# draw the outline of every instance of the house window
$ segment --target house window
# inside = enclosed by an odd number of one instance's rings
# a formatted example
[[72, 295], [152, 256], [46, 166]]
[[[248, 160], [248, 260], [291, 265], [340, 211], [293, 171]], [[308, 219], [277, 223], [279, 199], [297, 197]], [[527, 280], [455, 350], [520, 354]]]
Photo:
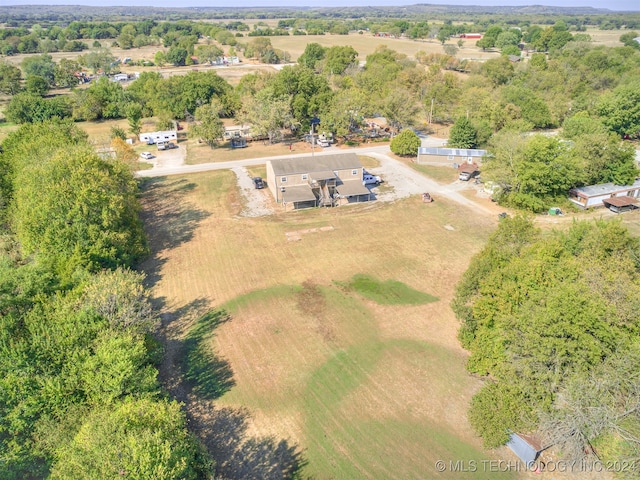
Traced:
[[353, 169], [352, 171], [352, 175], [354, 175], [354, 176], [358, 174], [358, 170], [357, 169]]
[[302, 180], [307, 180], [308, 178], [308, 174], [302, 174]]
[[282, 177], [281, 178], [281, 183], [285, 183], [287, 182], [287, 178], [288, 177], [284, 176]]
[[454, 160], [454, 156], [452, 155], [448, 155], [448, 160], [452, 161]]

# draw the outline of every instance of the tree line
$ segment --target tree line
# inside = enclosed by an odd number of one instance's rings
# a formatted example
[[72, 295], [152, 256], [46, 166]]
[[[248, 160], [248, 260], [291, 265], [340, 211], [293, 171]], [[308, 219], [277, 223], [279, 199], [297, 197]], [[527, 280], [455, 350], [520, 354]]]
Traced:
[[137, 184], [126, 164], [118, 158], [105, 160], [96, 155], [85, 134], [69, 121], [48, 121], [23, 125], [2, 143], [0, 182], [0, 453], [2, 460], [2, 478], [113, 478], [121, 476], [150, 479], [210, 478], [213, 466], [201, 445], [187, 429], [184, 411], [161, 390], [156, 367], [163, 351], [151, 335], [156, 319], [142, 275], [130, 269], [149, 251], [138, 213]]
[[628, 462], [629, 468], [621, 472], [623, 478], [636, 478], [640, 469], [640, 400], [640, 383], [637, 372], [640, 367], [639, 321], [637, 315], [640, 298], [640, 243], [617, 221], [576, 222], [566, 231], [542, 232], [524, 217], [504, 218], [485, 247], [472, 261], [457, 288], [452, 307], [461, 323], [459, 337], [463, 346], [471, 352], [467, 367], [470, 372], [485, 377], [485, 385], [472, 399], [469, 416], [471, 423], [490, 448], [506, 443], [511, 432], [539, 432], [547, 446], [553, 445], [565, 459], [587, 466], [597, 458], [613, 462]]

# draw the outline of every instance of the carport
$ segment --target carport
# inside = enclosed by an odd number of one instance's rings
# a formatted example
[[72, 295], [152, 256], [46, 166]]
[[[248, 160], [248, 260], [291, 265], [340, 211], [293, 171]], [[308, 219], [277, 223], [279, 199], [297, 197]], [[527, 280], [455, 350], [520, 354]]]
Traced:
[[340, 198], [345, 198], [349, 203], [353, 202], [368, 201], [371, 199], [371, 191], [365, 186], [364, 186], [360, 180], [351, 181], [345, 182], [336, 186], [336, 191]]
[[636, 199], [632, 197], [626, 196], [618, 196], [603, 200], [603, 204], [612, 211], [616, 213], [621, 213], [630, 210], [638, 208], [638, 203]]
[[308, 208], [317, 206], [317, 200], [316, 196], [309, 185], [297, 185], [295, 186], [281, 187], [282, 200], [285, 212], [288, 204], [293, 204], [293, 209]]

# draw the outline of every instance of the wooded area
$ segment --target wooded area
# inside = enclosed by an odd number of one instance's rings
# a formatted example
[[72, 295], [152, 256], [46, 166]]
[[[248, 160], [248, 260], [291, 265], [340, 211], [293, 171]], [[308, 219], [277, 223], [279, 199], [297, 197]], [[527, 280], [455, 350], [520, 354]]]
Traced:
[[541, 431], [547, 445], [553, 445], [568, 461], [592, 462], [597, 458], [609, 461], [629, 461], [635, 468], [621, 473], [625, 478], [635, 478], [638, 472], [640, 417], [640, 383], [638, 379], [638, 332], [640, 325], [637, 314], [640, 303], [640, 244], [617, 221], [576, 222], [566, 231], [541, 232], [525, 217], [504, 218], [485, 248], [472, 262], [458, 287], [452, 306], [462, 325], [459, 335], [462, 344], [472, 353], [467, 366], [471, 372], [488, 377], [485, 386], [472, 400], [470, 422], [483, 437], [487, 446], [498, 446], [507, 441], [510, 431]]
[[197, 441], [187, 429], [184, 412], [161, 392], [155, 364], [162, 355], [161, 347], [152, 337], [156, 319], [143, 283], [144, 276], [129, 269], [147, 254], [146, 241], [138, 214], [137, 185], [128, 167], [120, 159], [101, 160], [87, 141], [86, 135], [70, 122], [51, 121], [25, 125], [3, 142], [1, 179], [2, 219], [0, 259], [0, 452], [2, 459], [2, 479], [43, 478], [101, 478], [133, 474], [138, 478], [206, 478], [210, 469]]

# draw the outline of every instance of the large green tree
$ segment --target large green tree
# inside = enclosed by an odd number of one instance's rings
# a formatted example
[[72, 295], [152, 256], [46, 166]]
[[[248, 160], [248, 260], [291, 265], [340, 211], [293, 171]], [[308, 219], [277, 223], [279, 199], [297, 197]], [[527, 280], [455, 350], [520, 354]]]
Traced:
[[475, 148], [477, 145], [477, 132], [470, 120], [466, 117], [459, 117], [456, 121], [450, 131], [448, 142], [447, 141], [448, 146], [456, 148]]
[[613, 131], [621, 136], [625, 136], [633, 138], [640, 138], [640, 81], [635, 81], [619, 86], [614, 91], [603, 96], [599, 102], [598, 107], [598, 112], [602, 118], [603, 123]]
[[251, 130], [254, 135], [268, 138], [270, 143], [274, 143], [281, 138], [282, 130], [286, 128], [290, 128], [296, 124], [290, 108], [290, 99], [285, 96], [276, 97], [268, 90], [263, 90], [254, 97], [247, 100], [238, 114], [237, 119], [243, 124], [251, 125]]
[[[637, 259], [640, 245], [618, 222], [575, 223], [565, 232], [541, 233], [529, 221], [519, 217], [503, 220], [485, 248], [473, 261], [458, 287], [452, 306], [461, 322], [460, 340], [471, 352], [468, 365], [470, 371], [488, 377], [484, 388], [475, 396], [471, 406], [470, 421], [489, 445], [495, 446], [507, 440], [509, 431], [535, 430], [541, 417], [567, 407], [567, 398], [558, 398], [559, 393], [578, 377], [585, 387], [591, 373], [595, 374], [607, 358], [625, 354], [640, 328], [640, 323], [633, 312], [640, 301], [640, 280]], [[584, 440], [591, 442], [603, 432], [593, 429]], [[630, 400], [635, 393], [621, 391], [617, 394]], [[620, 417], [607, 426], [610, 432], [615, 423], [624, 420]]]
[[344, 73], [348, 66], [354, 64], [358, 55], [357, 51], [352, 46], [333, 46], [326, 50], [323, 62], [323, 70], [324, 74], [337, 75]]
[[421, 140], [413, 130], [405, 129], [392, 139], [390, 146], [391, 151], [396, 154], [402, 156], [417, 156], [421, 144]]
[[42, 55], [26, 57], [21, 63], [21, 65], [27, 79], [32, 75], [36, 75], [43, 78], [51, 87], [54, 83], [55, 77], [55, 63], [50, 54], [42, 54]]
[[217, 145], [224, 136], [225, 128], [220, 116], [220, 112], [222, 108], [222, 104], [218, 101], [214, 99], [210, 104], [201, 106], [196, 109], [195, 116], [196, 123], [190, 126], [190, 135], [198, 138], [206, 143], [212, 148]]
[[307, 67], [311, 69], [315, 69], [317, 64], [325, 57], [326, 52], [326, 48], [317, 43], [313, 42], [307, 44], [303, 53], [298, 59], [298, 63]]
[[73, 439], [68, 445], [57, 452], [57, 460], [52, 469], [51, 479], [72, 479], [132, 477], [143, 480], [195, 479], [210, 473], [195, 467], [200, 453], [196, 442], [187, 431], [185, 417], [177, 402], [143, 400], [128, 400], [113, 408], [107, 408], [93, 411], [85, 420]]
[[550, 138], [542, 135], [526, 136], [515, 134], [511, 131], [503, 131], [491, 140], [492, 154], [484, 161], [483, 172], [484, 177], [499, 184], [504, 191], [498, 200], [502, 203], [537, 212], [543, 211], [548, 207], [548, 203], [567, 196], [569, 189], [582, 181], [583, 173], [579, 159], [570, 154], [569, 147], [555, 138]]
[[131, 265], [146, 254], [147, 248], [138, 213], [139, 208], [136, 197], [136, 184], [127, 166], [118, 162], [108, 162], [102, 159], [88, 146], [80, 146], [57, 152], [48, 162], [27, 166], [17, 173], [13, 219], [17, 235], [26, 254], [35, 253], [52, 262], [61, 276], [72, 276], [78, 267], [93, 270], [120, 265]]
[[0, 60], [0, 92], [11, 95], [13, 95], [19, 92], [21, 87], [20, 85], [21, 73], [20, 69], [10, 64], [4, 60]]

